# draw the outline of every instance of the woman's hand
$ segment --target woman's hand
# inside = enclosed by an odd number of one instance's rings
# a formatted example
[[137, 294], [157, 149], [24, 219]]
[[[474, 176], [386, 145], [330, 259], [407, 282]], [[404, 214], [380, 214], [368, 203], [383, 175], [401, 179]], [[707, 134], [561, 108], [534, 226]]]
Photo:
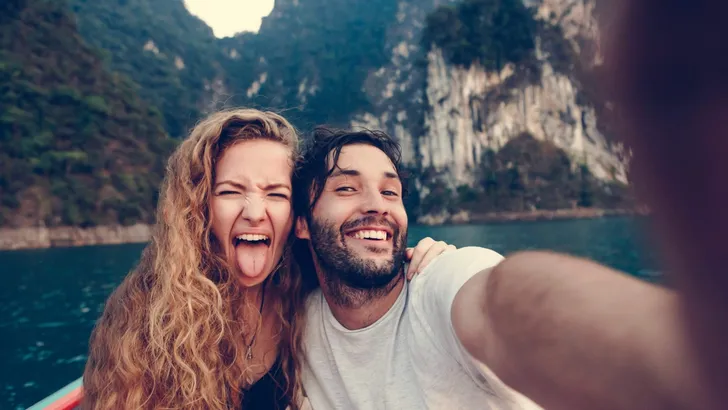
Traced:
[[417, 274], [421, 272], [435, 258], [441, 254], [447, 252], [458, 249], [453, 245], [449, 245], [443, 241], [436, 241], [429, 237], [427, 237], [418, 242], [415, 248], [407, 248], [406, 253], [406, 257], [409, 262], [409, 266], [407, 272], [407, 279], [410, 280]]

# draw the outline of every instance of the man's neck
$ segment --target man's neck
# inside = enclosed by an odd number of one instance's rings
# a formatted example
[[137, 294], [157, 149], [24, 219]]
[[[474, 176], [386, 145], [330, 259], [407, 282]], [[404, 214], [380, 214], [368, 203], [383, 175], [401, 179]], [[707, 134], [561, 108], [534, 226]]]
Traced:
[[391, 284], [384, 288], [366, 290], [347, 288], [345, 293], [341, 293], [342, 289], [332, 290], [322, 283], [322, 292], [334, 316], [341, 325], [350, 330], [356, 330], [370, 326], [386, 314], [395, 303], [403, 289], [405, 281], [403, 275], [398, 275]]

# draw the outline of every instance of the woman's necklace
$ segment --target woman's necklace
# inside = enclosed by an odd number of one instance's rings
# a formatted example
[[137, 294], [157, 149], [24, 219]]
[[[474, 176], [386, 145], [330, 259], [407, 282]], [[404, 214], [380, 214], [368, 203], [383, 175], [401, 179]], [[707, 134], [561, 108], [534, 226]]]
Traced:
[[262, 286], [262, 292], [261, 301], [259, 309], [259, 319], [256, 328], [255, 332], [254, 332], [250, 342], [247, 346], [246, 360], [251, 361], [253, 358], [253, 353], [252, 348], [255, 342], [257, 335], [262, 323], [263, 317], [262, 313], [264, 305], [266, 291], [265, 287], [266, 283], [264, 282]]

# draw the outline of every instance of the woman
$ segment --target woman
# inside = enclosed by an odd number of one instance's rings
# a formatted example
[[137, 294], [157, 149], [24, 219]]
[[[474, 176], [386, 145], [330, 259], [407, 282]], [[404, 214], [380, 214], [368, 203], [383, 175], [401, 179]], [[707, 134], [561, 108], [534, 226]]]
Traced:
[[[84, 407], [96, 409], [144, 408], [299, 408], [300, 403], [292, 399], [300, 389], [299, 377], [303, 303], [307, 290], [290, 256], [291, 230], [293, 222], [291, 177], [298, 152], [298, 139], [295, 129], [280, 115], [248, 109], [217, 112], [198, 124], [170, 158], [159, 201], [155, 232], [138, 265], [109, 298], [104, 312], [91, 337], [89, 357], [84, 375]], [[409, 270], [413, 272], [448, 247], [428, 239], [419, 244]]]

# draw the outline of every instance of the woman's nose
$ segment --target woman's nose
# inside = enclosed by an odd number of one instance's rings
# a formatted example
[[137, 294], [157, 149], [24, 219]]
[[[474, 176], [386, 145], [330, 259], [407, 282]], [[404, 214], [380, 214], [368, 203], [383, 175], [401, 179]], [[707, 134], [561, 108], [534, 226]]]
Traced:
[[265, 217], [265, 204], [262, 199], [253, 197], [249, 197], [246, 202], [242, 211], [242, 217], [249, 222], [254, 225], [259, 223], [263, 221]]

